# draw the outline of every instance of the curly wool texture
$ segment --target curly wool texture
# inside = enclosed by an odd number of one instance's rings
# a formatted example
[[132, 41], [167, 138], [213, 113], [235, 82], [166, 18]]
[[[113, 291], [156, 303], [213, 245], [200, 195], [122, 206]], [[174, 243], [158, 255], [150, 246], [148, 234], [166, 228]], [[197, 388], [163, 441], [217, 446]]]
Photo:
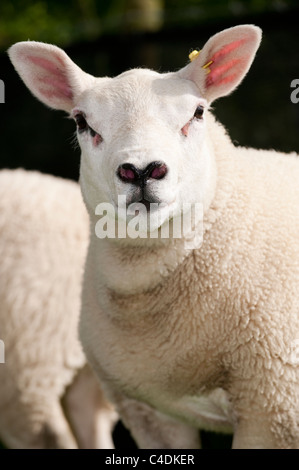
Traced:
[[[83, 419], [79, 424], [77, 414], [81, 407], [85, 415], [90, 407], [95, 415], [101, 410], [106, 413], [108, 422], [109, 407], [105, 403], [97, 383], [86, 367], [86, 360], [79, 342], [77, 330], [80, 305], [81, 281], [88, 240], [88, 220], [78, 185], [73, 182], [34, 172], [4, 170], [0, 172], [0, 296], [1, 300], [0, 315], [0, 336], [5, 346], [5, 363], [0, 365], [0, 436], [7, 446], [15, 448], [40, 447], [59, 447], [96, 446], [96, 439]], [[65, 400], [67, 419], [60, 401]], [[97, 398], [90, 398], [93, 393], [97, 394]]]

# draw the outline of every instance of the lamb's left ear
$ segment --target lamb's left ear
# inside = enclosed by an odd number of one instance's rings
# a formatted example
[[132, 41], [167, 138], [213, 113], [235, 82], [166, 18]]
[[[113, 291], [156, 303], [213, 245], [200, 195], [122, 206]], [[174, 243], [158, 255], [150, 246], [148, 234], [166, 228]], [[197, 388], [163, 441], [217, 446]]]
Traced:
[[41, 101], [45, 104], [55, 109], [64, 110], [68, 112], [75, 106], [78, 98], [83, 91], [92, 85], [94, 77], [81, 70], [69, 57], [63, 50], [56, 46], [39, 42], [26, 41], [14, 44], [8, 51], [9, 56], [16, 70], [30, 91]]
[[180, 77], [185, 79], [192, 80], [198, 87], [202, 96], [210, 103], [219, 97], [227, 95], [237, 87], [248, 71], [254, 58], [260, 43], [262, 32], [260, 28], [252, 25], [239, 25], [225, 30], [211, 37], [197, 56], [192, 61], [192, 62], [178, 72]]

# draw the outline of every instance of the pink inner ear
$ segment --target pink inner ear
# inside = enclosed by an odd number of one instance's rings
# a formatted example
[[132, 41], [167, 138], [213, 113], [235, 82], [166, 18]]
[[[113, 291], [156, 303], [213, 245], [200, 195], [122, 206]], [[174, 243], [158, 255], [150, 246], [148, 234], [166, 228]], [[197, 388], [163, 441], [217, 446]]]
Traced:
[[[221, 49], [214, 53], [210, 60], [211, 64], [209, 66], [209, 72], [206, 78], [206, 86], [207, 88], [213, 85], [220, 85], [227, 84], [234, 81], [238, 78], [238, 73], [234, 71], [243, 60], [248, 58], [247, 56], [241, 55], [239, 51], [235, 52], [239, 57], [231, 58], [229, 60], [228, 56], [233, 52], [239, 49], [243, 44], [247, 42], [247, 38], [237, 40], [223, 46]], [[231, 69], [232, 73], [228, 74]]]
[[[67, 79], [63, 70], [58, 65], [51, 61], [47, 59], [39, 57], [33, 56], [28, 56], [29, 60], [42, 69], [43, 75], [39, 77], [39, 81], [49, 86], [48, 88], [40, 88], [40, 92], [45, 96], [49, 98], [55, 96], [60, 97], [62, 96], [71, 99], [73, 98], [73, 93], [71, 88], [68, 83]], [[62, 61], [57, 57], [56, 57], [59, 61], [62, 65]]]
[[54, 63], [51, 61], [44, 58], [39, 57], [35, 56], [28, 56], [28, 59], [35, 64], [53, 74], [57, 75], [61, 75], [61, 71], [59, 67]]
[[[49, 96], [63, 96], [68, 98], [71, 99], [73, 98], [73, 93], [71, 89], [66, 82], [58, 78], [57, 79], [49, 77], [39, 80], [42, 82], [48, 85], [50, 85], [51, 90], [49, 94]], [[48, 95], [48, 93], [44, 88], [44, 94]]]
[[239, 39], [241, 40], [234, 41], [224, 46], [212, 56], [210, 60], [214, 62], [214, 63], [218, 61], [220, 59], [227, 55], [231, 52], [238, 48], [242, 45], [248, 40], [244, 39]]
[[214, 84], [218, 85], [220, 84], [227, 83], [231, 81], [235, 78], [235, 74], [224, 76], [227, 72], [239, 63], [241, 62], [241, 59], [231, 59], [230, 61], [223, 64], [215, 67], [214, 68], [212, 63], [210, 67], [210, 72], [207, 77], [206, 80], [206, 86], [208, 87]]

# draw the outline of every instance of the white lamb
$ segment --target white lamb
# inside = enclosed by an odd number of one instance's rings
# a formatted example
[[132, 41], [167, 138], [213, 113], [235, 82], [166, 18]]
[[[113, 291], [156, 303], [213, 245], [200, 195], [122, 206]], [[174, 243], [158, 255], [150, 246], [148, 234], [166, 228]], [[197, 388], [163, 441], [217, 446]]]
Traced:
[[[225, 30], [213, 36], [187, 66], [175, 73], [159, 74], [149, 70], [131, 70], [115, 78], [96, 78], [84, 73], [59, 47], [26, 41], [10, 48], [11, 61], [27, 86], [46, 105], [69, 112], [77, 122], [78, 138], [82, 151], [80, 181], [92, 228], [85, 270], [80, 327], [81, 338], [88, 358], [140, 447], [193, 447], [198, 445], [197, 428], [225, 431], [234, 430], [233, 448], [299, 448], [299, 370], [296, 349], [299, 337], [299, 209], [299, 161], [298, 156], [236, 147], [208, 109], [214, 100], [233, 91], [248, 71], [261, 39], [261, 29], [251, 25], [243, 25]], [[137, 203], [126, 215], [127, 229], [139, 225], [141, 237], [125, 236], [98, 238], [105, 235], [105, 227], [95, 233], [101, 211], [109, 228], [114, 209], [116, 225], [126, 207], [117, 207], [118, 198], [125, 195], [127, 206]], [[159, 238], [167, 223], [172, 231], [186, 204], [203, 206], [203, 221], [180, 237]], [[203, 244], [191, 247], [189, 243], [202, 227]], [[106, 202], [112, 206], [109, 218], [98, 204]]]
[[14, 171], [5, 170], [0, 172], [0, 337], [5, 346], [5, 362], [0, 365], [0, 440], [11, 448], [112, 448], [111, 430], [117, 415], [105, 400], [93, 373], [87, 365], [77, 334], [80, 306], [81, 282], [88, 241], [88, 219], [78, 184], [36, 172]]

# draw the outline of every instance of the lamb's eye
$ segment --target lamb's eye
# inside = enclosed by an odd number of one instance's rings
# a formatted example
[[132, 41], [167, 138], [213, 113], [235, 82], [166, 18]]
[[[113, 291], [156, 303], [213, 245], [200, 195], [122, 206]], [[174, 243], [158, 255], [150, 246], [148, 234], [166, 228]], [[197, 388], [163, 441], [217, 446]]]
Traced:
[[94, 146], [98, 146], [99, 144], [103, 142], [103, 139], [100, 134], [99, 134], [90, 127], [87, 122], [85, 118], [85, 115], [81, 112], [76, 112], [78, 113], [74, 115], [75, 122], [76, 120], [77, 127], [79, 134], [80, 134], [86, 131], [92, 138], [92, 142]]
[[97, 134], [93, 129], [89, 127], [89, 129], [91, 137], [95, 137]]
[[84, 116], [81, 114], [79, 113], [75, 115], [75, 119], [79, 133], [84, 131], [89, 128], [86, 120]]
[[194, 115], [195, 118], [198, 119], [202, 119], [202, 118], [204, 111], [204, 107], [200, 105], [196, 108]]

